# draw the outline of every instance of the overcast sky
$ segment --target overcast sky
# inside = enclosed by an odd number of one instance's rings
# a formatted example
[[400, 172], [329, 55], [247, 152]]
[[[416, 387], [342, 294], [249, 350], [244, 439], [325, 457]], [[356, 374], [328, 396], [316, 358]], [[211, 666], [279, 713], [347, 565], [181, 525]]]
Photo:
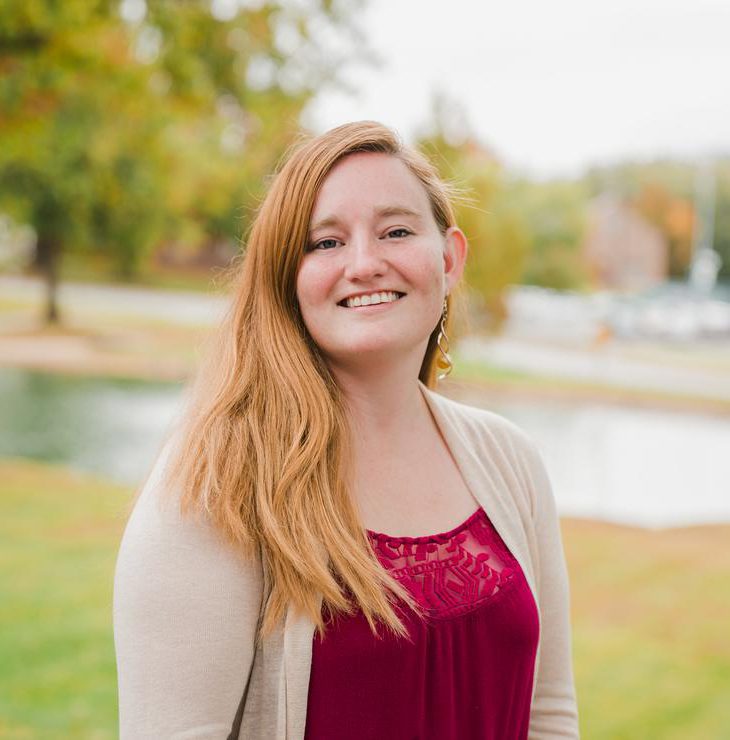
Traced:
[[359, 98], [328, 92], [310, 110], [309, 124], [319, 131], [349, 120], [371, 118], [388, 123], [410, 140], [428, 118], [434, 91], [444, 91], [465, 108], [472, 130], [510, 166], [540, 176], [575, 172], [589, 163], [611, 161], [628, 156], [643, 158], [666, 154], [680, 156], [730, 151], [730, 0], [508, 0], [372, 0], [361, 22], [371, 47], [381, 59], [380, 68], [360, 68], [349, 76], [360, 92]]

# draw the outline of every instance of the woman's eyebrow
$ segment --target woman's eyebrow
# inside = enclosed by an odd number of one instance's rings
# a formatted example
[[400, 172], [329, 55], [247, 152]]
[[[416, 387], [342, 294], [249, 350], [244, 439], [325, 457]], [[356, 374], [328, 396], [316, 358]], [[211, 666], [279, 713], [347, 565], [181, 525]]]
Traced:
[[[406, 216], [421, 221], [421, 214], [411, 208], [404, 206], [395, 205], [393, 206], [381, 206], [375, 208], [375, 214], [377, 218], [387, 218], [395, 216]], [[336, 215], [331, 215], [314, 222], [309, 230], [310, 234], [319, 230], [342, 225], [341, 221]]]
[[376, 215], [380, 218], [386, 218], [396, 216], [406, 216], [420, 220], [421, 218], [421, 214], [411, 208], [404, 206], [385, 206], [376, 208]]
[[328, 216], [312, 224], [309, 230], [310, 234], [320, 229], [327, 228], [335, 226], [341, 226], [341, 221], [335, 216]]

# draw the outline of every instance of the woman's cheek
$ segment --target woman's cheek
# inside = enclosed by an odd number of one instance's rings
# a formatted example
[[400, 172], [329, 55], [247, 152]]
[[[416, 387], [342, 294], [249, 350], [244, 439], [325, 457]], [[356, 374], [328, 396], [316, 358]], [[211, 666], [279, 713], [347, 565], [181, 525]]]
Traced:
[[296, 288], [297, 294], [300, 304], [309, 304], [316, 303], [324, 299], [328, 292], [328, 286], [331, 281], [328, 280], [327, 271], [323, 269], [312, 260], [305, 259], [300, 267], [297, 279]]

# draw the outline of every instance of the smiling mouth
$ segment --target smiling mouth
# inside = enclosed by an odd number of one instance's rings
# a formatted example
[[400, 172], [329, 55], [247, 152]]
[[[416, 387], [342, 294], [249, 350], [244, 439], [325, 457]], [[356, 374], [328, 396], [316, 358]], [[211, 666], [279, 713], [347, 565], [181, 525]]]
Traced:
[[[365, 295], [368, 299], [368, 303], [353, 304], [349, 305], [348, 304], [349, 299], [344, 299], [336, 304], [346, 308], [366, 308], [371, 306], [375, 306], [393, 304], [402, 298], [407, 294], [397, 291], [381, 291], [382, 293], [393, 294], [396, 296], [395, 300], [381, 300], [373, 301], [374, 295]], [[356, 298], [362, 299], [363, 295]]]

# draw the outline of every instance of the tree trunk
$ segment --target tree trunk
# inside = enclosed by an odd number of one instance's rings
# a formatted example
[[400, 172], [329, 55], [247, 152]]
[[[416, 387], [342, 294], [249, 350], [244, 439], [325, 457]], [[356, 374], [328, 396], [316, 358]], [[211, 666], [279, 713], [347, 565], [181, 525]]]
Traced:
[[59, 245], [54, 239], [39, 235], [37, 244], [36, 263], [46, 283], [46, 300], [44, 312], [44, 322], [49, 325], [56, 325], [60, 323], [60, 316], [57, 297], [58, 289]]

